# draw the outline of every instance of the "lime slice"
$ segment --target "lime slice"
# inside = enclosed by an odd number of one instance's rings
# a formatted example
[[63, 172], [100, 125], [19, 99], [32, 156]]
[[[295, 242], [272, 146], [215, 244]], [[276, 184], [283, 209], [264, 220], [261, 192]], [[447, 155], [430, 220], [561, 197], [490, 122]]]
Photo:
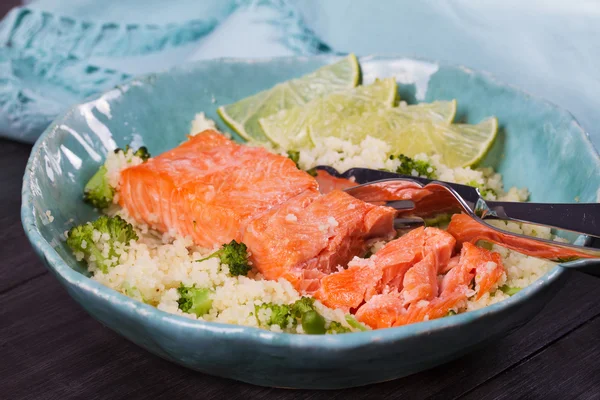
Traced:
[[360, 82], [360, 68], [355, 55], [351, 54], [345, 58], [335, 63], [322, 67], [311, 73], [299, 78], [290, 80], [229, 105], [219, 107], [217, 111], [222, 118], [233, 130], [246, 139], [261, 142], [268, 141], [259, 125], [258, 119], [274, 114], [283, 109], [305, 104], [315, 98], [337, 91], [354, 87]]
[[473, 166], [479, 163], [487, 153], [497, 135], [498, 129], [498, 121], [496, 117], [491, 117], [475, 125], [463, 124], [450, 125], [450, 129], [442, 130], [443, 134], [441, 141], [443, 141], [443, 148], [440, 152], [445, 163], [449, 166], [459, 166], [464, 167]]
[[390, 143], [395, 153], [400, 153], [412, 157], [420, 153], [425, 153], [429, 155], [439, 154], [444, 164], [451, 168], [460, 167], [468, 167], [474, 165], [480, 161], [490, 147], [497, 133], [497, 118], [491, 117], [475, 125], [463, 124], [445, 125], [424, 121], [405, 119], [402, 124], [397, 120], [397, 127], [393, 131], [376, 130], [373, 135]]
[[330, 94], [313, 100], [305, 105], [294, 107], [286, 110], [282, 110], [275, 114], [259, 120], [260, 125], [270, 140], [282, 148], [288, 150], [296, 150], [314, 146], [308, 132], [316, 132], [323, 136], [334, 136], [347, 118], [360, 115], [366, 112], [374, 112], [381, 108], [389, 108], [394, 106], [397, 96], [397, 85], [394, 78], [387, 78], [366, 86], [361, 86], [343, 91]]
[[[435, 123], [441, 125], [451, 125], [456, 113], [456, 100], [450, 101], [437, 101], [430, 103], [421, 103], [413, 105], [390, 108], [379, 108], [375, 111], [347, 117], [336, 131], [310, 130], [311, 141], [316, 144], [321, 143], [325, 137], [332, 136], [358, 144], [368, 136], [379, 137], [391, 143], [395, 140], [395, 134], [389, 134], [407, 129], [417, 128], [416, 133], [419, 125]], [[373, 131], [383, 131], [378, 133]]]
[[421, 119], [409, 117], [400, 113], [395, 108], [362, 115], [358, 121], [348, 121], [342, 134], [356, 142], [358, 138], [364, 138], [368, 135], [382, 140], [390, 144], [393, 154], [403, 154], [410, 157], [423, 153], [430, 155], [439, 154], [444, 164], [452, 168], [472, 166], [478, 163], [489, 149], [497, 133], [498, 123], [495, 117], [489, 118], [475, 125], [463, 124], [450, 124], [437, 122], [427, 119]]
[[457, 108], [457, 103], [455, 99], [448, 101], [436, 101], [429, 103], [421, 103], [413, 105], [404, 106], [400, 106], [395, 109], [396, 113], [415, 119], [428, 120], [435, 123], [446, 125], [448, 125], [452, 123], [455, 117]]

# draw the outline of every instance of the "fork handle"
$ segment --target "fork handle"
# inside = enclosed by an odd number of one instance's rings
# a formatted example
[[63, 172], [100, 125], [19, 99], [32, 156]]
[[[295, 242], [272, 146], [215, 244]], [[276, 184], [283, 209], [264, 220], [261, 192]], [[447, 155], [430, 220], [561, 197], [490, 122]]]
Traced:
[[600, 237], [600, 203], [570, 203], [560, 204], [538, 203], [504, 202], [486, 201], [488, 208], [493, 212], [488, 214], [491, 216], [496, 216], [501, 219], [508, 219], [537, 224], [550, 226], [559, 229], [572, 231], [591, 236]]

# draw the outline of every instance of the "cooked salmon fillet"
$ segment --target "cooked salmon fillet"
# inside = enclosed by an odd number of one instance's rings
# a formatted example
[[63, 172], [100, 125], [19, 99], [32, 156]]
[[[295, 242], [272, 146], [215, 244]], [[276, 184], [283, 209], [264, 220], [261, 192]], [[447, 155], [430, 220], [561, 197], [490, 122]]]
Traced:
[[355, 256], [364, 255], [369, 240], [379, 238], [390, 238], [394, 236], [393, 221], [396, 212], [392, 208], [376, 206], [360, 201], [337, 189], [325, 195], [320, 195], [315, 191], [307, 191], [296, 197], [289, 200], [280, 207], [273, 209], [251, 222], [242, 239], [252, 252], [251, 259], [261, 273], [268, 279], [286, 278], [299, 290], [310, 293], [318, 289], [322, 277], [337, 271], [340, 266], [345, 266]]
[[190, 235], [196, 244], [209, 248], [234, 240], [240, 241], [247, 223], [268, 210], [281, 204], [305, 191], [317, 192], [317, 184], [313, 177], [297, 168], [290, 159], [269, 152], [261, 148], [238, 145], [215, 131], [204, 131], [175, 148], [142, 164], [125, 169], [121, 174], [121, 186], [119, 192], [119, 202], [133, 218], [163, 232], [173, 231], [185, 236]]

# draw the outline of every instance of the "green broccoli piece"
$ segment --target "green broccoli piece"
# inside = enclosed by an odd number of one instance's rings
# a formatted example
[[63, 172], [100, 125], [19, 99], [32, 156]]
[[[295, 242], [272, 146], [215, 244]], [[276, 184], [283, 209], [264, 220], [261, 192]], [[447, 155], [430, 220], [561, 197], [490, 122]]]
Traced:
[[469, 181], [466, 185], [474, 187], [478, 189], [481, 196], [486, 197], [490, 194], [494, 196], [497, 196], [497, 192], [493, 189], [487, 188], [482, 184], [480, 184], [475, 181]]
[[279, 325], [283, 329], [284, 329], [291, 325], [295, 325], [297, 323], [295, 318], [292, 315], [291, 309], [289, 305], [282, 305], [271, 303], [266, 303], [255, 307], [256, 313], [258, 318], [259, 310], [264, 309], [271, 309], [271, 314], [268, 321], [267, 320], [267, 325]]
[[303, 313], [302, 315], [301, 322], [304, 332], [308, 334], [325, 334], [326, 330], [325, 326], [326, 322], [325, 318], [315, 311], [314, 310]]
[[352, 331], [350, 329], [345, 327], [340, 323], [336, 321], [332, 321], [329, 326], [329, 327], [326, 332], [328, 334], [339, 334], [348, 333]]
[[178, 304], [178, 308], [185, 313], [192, 313], [199, 317], [208, 313], [212, 307], [211, 290], [207, 288], [196, 288], [194, 283], [192, 287], [185, 286], [182, 282], [180, 286], [177, 290], [179, 294]]
[[425, 225], [425, 226], [430, 227], [434, 227], [447, 226], [450, 222], [452, 214], [443, 213], [435, 216], [436, 217], [428, 218], [424, 219]]
[[291, 305], [291, 309], [292, 315], [296, 318], [301, 318], [304, 313], [311, 311], [315, 311], [314, 304], [314, 298], [307, 297], [303, 297]]
[[[107, 176], [107, 168], [103, 164], [87, 183], [84, 188], [84, 200], [93, 206], [100, 209], [106, 208], [112, 204], [115, 192], [114, 188], [110, 186]], [[139, 157], [146, 162], [150, 156], [150, 155], [146, 147], [142, 146], [132, 153], [134, 157]], [[122, 152], [126, 155], [129, 155], [130, 146], [126, 145], [124, 149], [118, 148], [113, 151], [116, 153]]]
[[84, 200], [93, 206], [100, 209], [106, 208], [112, 203], [115, 191], [113, 187], [111, 187], [106, 176], [107, 172], [106, 166], [102, 165], [84, 187]]
[[507, 285], [504, 285], [500, 287], [500, 289], [501, 291], [510, 296], [511, 296], [517, 293], [522, 290], [522, 288], [512, 287], [511, 287]]
[[404, 175], [412, 176], [414, 170], [420, 176], [422, 176], [431, 179], [435, 178], [435, 168], [429, 163], [424, 161], [416, 160], [402, 154], [396, 156], [392, 155], [390, 157], [391, 160], [397, 159], [401, 162], [400, 166], [397, 168], [396, 173]]
[[290, 159], [295, 163], [298, 169], [300, 169], [299, 164], [300, 153], [297, 151], [289, 150], [291, 151], [287, 151], [287, 154]]
[[[120, 242], [123, 246], [128, 245], [130, 241], [139, 239], [132, 226], [119, 216], [110, 217], [106, 216], [102, 216], [95, 221], [73, 227], [68, 231], [67, 244], [74, 253], [81, 253], [88, 264], [92, 261], [102, 272], [107, 272], [109, 267], [114, 265], [119, 255], [116, 251], [116, 244]], [[104, 234], [109, 234], [107, 239]], [[100, 233], [94, 234], [95, 230]]]
[[[133, 155], [140, 158], [144, 161], [147, 161], [151, 156], [149, 152], [145, 146], [140, 146], [133, 154]], [[127, 153], [127, 149], [125, 152]]]
[[294, 317], [300, 321], [306, 334], [325, 334], [326, 330], [325, 326], [326, 322], [325, 318], [317, 312], [314, 306], [314, 298], [306, 297], [301, 298], [291, 305], [291, 312]]
[[316, 168], [312, 168], [306, 171], [309, 175], [310, 175], [314, 177], [318, 176], [317, 175], [317, 170]]
[[452, 316], [458, 314], [453, 310], [449, 310], [446, 316]]
[[362, 331], [367, 331], [368, 329], [366, 326], [356, 320], [354, 316], [350, 314], [346, 314], [345, 318], [349, 325], [355, 329]]
[[198, 261], [203, 261], [211, 258], [218, 257], [222, 264], [227, 264], [229, 267], [229, 271], [232, 276], [237, 276], [241, 275], [246, 276], [251, 269], [250, 264], [249, 266], [247, 247], [244, 243], [239, 243], [233, 239], [231, 242], [222, 246], [222, 248], [210, 255]]

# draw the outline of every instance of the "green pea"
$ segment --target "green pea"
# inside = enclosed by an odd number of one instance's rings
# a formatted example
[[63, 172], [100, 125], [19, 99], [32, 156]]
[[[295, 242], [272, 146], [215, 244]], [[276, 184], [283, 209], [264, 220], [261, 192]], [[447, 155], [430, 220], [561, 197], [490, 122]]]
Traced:
[[308, 311], [303, 314], [302, 319], [302, 326], [306, 334], [326, 334], [325, 324], [325, 320], [320, 314], [315, 311]]

